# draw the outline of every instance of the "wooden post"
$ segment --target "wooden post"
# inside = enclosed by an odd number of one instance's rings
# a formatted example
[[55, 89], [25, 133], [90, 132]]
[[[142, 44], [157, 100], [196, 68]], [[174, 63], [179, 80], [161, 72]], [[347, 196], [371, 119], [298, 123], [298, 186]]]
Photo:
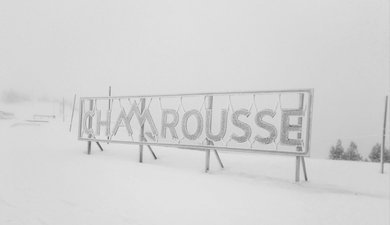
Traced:
[[388, 96], [386, 96], [385, 101], [385, 108], [384, 117], [383, 132], [383, 136], [381, 149], [380, 162], [381, 166], [380, 167], [380, 171], [383, 175], [384, 171], [384, 163], [385, 159], [384, 158], [385, 144], [386, 132], [387, 116], [388, 98]]
[[71, 119], [70, 123], [69, 132], [71, 132], [73, 119], [75, 107], [76, 99], [76, 95], [75, 93], [74, 98], [72, 109]]
[[[143, 146], [141, 143], [139, 146], [139, 162], [142, 163], [143, 161]], [[140, 142], [142, 142], [144, 141], [144, 123], [141, 127], [140, 134], [140, 138], [139, 136]], [[140, 99], [141, 103], [141, 114], [142, 114], [145, 108], [145, 98], [142, 98]]]

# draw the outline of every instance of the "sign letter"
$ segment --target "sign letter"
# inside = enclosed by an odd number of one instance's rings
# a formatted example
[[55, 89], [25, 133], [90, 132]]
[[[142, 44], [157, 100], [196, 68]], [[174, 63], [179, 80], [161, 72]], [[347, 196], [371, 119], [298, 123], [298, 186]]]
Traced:
[[212, 111], [211, 109], [207, 109], [206, 112], [206, 135], [209, 140], [214, 141], [220, 141], [225, 136], [227, 128], [227, 117], [228, 113], [226, 109], [221, 110], [221, 114], [220, 129], [219, 133], [215, 135], [213, 134], [212, 133]]
[[95, 112], [93, 111], [87, 111], [84, 115], [84, 120], [83, 124], [84, 128], [84, 132], [88, 134], [88, 135], [92, 135], [93, 136], [94, 134], [94, 132], [91, 126], [90, 128], [88, 124], [87, 123], [88, 121], [93, 119], [93, 117], [95, 114]]
[[[161, 136], [162, 138], [166, 138], [166, 129], [168, 128], [171, 134], [174, 139], [178, 139], [177, 133], [175, 129], [179, 121], [179, 116], [177, 111], [172, 109], [164, 109], [162, 113], [161, 132]], [[173, 120], [171, 122], [167, 122], [168, 118], [168, 115], [172, 115], [173, 116]]]
[[102, 121], [101, 118], [101, 110], [97, 110], [97, 114], [96, 129], [96, 134], [99, 135], [100, 135], [100, 132], [101, 126], [106, 126], [105, 135], [108, 136], [110, 135], [111, 116], [111, 111], [109, 110], [107, 110], [106, 115], [106, 121]]
[[[200, 112], [194, 109], [189, 111], [188, 111], [183, 115], [182, 122], [182, 132], [185, 138], [189, 139], [190, 140], [196, 140], [201, 135], [203, 128], [203, 120], [202, 116]], [[189, 134], [187, 124], [188, 126], [188, 120], [191, 116], [195, 116], [194, 117], [197, 121], [197, 128], [194, 134]]]
[[305, 115], [302, 109], [295, 109], [293, 110], [282, 110], [282, 117], [281, 132], [281, 136], [280, 140], [281, 144], [297, 146], [302, 144], [302, 140], [296, 139], [289, 139], [289, 132], [293, 132], [295, 131], [302, 132], [302, 125], [291, 125], [290, 122], [290, 116], [297, 116], [301, 117]]
[[277, 131], [275, 127], [271, 124], [263, 121], [263, 117], [266, 116], [274, 117], [276, 113], [275, 111], [269, 109], [265, 109], [257, 113], [255, 117], [255, 121], [256, 125], [268, 131], [270, 135], [269, 136], [269, 137], [264, 138], [259, 135], [257, 135], [255, 136], [255, 140], [261, 143], [265, 144], [269, 144], [273, 142], [276, 139], [277, 135]]
[[237, 118], [241, 115], [245, 115], [243, 116], [249, 117], [250, 113], [247, 109], [239, 109], [232, 114], [232, 123], [236, 126], [244, 131], [244, 134], [241, 136], [239, 136], [234, 133], [231, 136], [231, 138], [239, 143], [241, 143], [245, 142], [250, 138], [251, 134], [251, 128], [248, 124], [241, 121]]

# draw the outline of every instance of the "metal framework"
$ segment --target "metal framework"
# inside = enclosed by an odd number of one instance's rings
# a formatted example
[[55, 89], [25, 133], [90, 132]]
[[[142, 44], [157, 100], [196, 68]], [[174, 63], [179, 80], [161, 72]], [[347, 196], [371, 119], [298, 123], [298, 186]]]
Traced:
[[[143, 154], [143, 145], [147, 145], [156, 160], [156, 157], [151, 146], [160, 146], [202, 150], [206, 151], [206, 162], [205, 171], [209, 171], [210, 151], [214, 151], [221, 167], [224, 167], [217, 151], [233, 151], [285, 155], [296, 156], [296, 171], [295, 180], [299, 182], [300, 161], [302, 164], [305, 180], [307, 180], [306, 168], [304, 158], [310, 155], [310, 146], [313, 100], [313, 89], [298, 89], [296, 90], [255, 91], [239, 92], [205, 93], [181, 94], [157, 95], [121, 96], [95, 97], [80, 97], [80, 106], [78, 139], [84, 141], [88, 141], [88, 152], [90, 154], [91, 142], [96, 142], [101, 150], [103, 150], [99, 142], [113, 143], [130, 144], [139, 145], [140, 159], [139, 161], [142, 162]], [[229, 104], [228, 108], [233, 110], [233, 106], [230, 100], [231, 96], [241, 96], [245, 95], [254, 97], [250, 105], [249, 112], [253, 107], [258, 112], [258, 107], [256, 104], [256, 95], [273, 94], [279, 96], [277, 106], [281, 107], [280, 96], [283, 94], [299, 94], [299, 109], [305, 110], [305, 134], [302, 139], [302, 133], [298, 133], [297, 138], [302, 140], [302, 145], [298, 146], [296, 151], [278, 151], [277, 147], [279, 143], [275, 143], [276, 150], [259, 149], [252, 147], [254, 141], [250, 144], [250, 148], [234, 147], [229, 146], [230, 139], [223, 145], [214, 145], [213, 141], [206, 138], [202, 143], [196, 144], [185, 144], [181, 143], [181, 138], [178, 139], [176, 143], [168, 143], [160, 142], [158, 138], [149, 137], [149, 141], [145, 136], [144, 125], [141, 126], [141, 131], [138, 140], [131, 136], [131, 140], [116, 140], [109, 137], [105, 138], [97, 138], [93, 135], [83, 136], [83, 126], [82, 126], [85, 102], [89, 102], [89, 110], [93, 110], [96, 105], [96, 101], [101, 100], [108, 100], [110, 110], [113, 102], [118, 101], [120, 105], [122, 99], [139, 99], [138, 105], [140, 105], [142, 114], [145, 109], [149, 109], [150, 103], [156, 99], [160, 102], [160, 108], [162, 111], [161, 98], [178, 98], [180, 101], [177, 111], [181, 108], [185, 112], [187, 111], [182, 103], [182, 99], [186, 97], [203, 97], [203, 102], [201, 108], [213, 109], [213, 97], [222, 96], [228, 96], [229, 100]], [[298, 117], [298, 125], [303, 125], [303, 117]], [[89, 118], [87, 127], [92, 128], [92, 118]], [[307, 98], [305, 102], [305, 97]], [[147, 103], [148, 98], [149, 102]]]

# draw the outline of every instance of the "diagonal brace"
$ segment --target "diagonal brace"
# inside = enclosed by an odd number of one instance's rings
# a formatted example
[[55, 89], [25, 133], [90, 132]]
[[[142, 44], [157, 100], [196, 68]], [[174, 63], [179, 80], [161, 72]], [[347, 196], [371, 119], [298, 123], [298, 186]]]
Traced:
[[103, 151], [103, 149], [100, 143], [98, 142], [96, 142], [96, 143], [101, 151]]

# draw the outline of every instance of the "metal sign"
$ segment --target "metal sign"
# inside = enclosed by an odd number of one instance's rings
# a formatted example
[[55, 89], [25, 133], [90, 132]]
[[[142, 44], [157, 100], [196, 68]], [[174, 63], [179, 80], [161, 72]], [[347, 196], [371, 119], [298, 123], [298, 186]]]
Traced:
[[127, 96], [109, 97], [80, 97], [80, 107], [78, 135], [79, 140], [94, 142], [121, 143], [143, 145], [150, 145], [196, 149], [208, 149], [212, 148], [218, 150], [281, 154], [299, 156], [308, 156], [310, 152], [310, 140], [313, 94], [313, 90], [309, 89], [302, 90], [291, 90], [217, 93], [166, 95]]

